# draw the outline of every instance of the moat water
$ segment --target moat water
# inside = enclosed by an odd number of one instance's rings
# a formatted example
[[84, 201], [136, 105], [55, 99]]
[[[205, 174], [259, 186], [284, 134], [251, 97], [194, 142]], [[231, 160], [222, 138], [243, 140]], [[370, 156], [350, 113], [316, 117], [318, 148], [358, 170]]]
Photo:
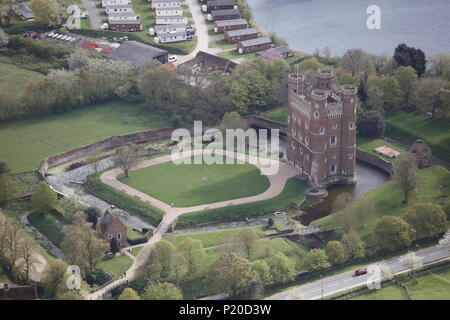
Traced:
[[302, 209], [305, 213], [297, 218], [303, 225], [308, 225], [313, 221], [328, 215], [332, 214], [332, 205], [337, 196], [344, 193], [349, 193], [354, 200], [356, 199], [365, 193], [378, 187], [389, 181], [389, 175], [377, 168], [373, 166], [357, 160], [357, 173], [358, 179], [356, 185], [344, 186], [335, 186], [328, 188], [329, 195], [325, 200], [310, 207], [306, 207]]
[[[450, 53], [449, 33], [450, 29], [450, 0], [339, 0], [246, 0], [253, 10], [253, 15], [257, 24], [266, 32], [273, 31], [288, 41], [291, 48], [306, 52], [312, 53], [317, 49], [330, 48], [332, 55], [341, 55], [350, 48], [360, 48], [371, 53], [392, 55], [396, 46], [401, 43], [420, 48], [428, 55], [433, 55], [440, 51]], [[380, 7], [381, 29], [377, 30], [368, 30], [366, 22], [369, 16], [366, 11], [370, 5], [376, 5]]]

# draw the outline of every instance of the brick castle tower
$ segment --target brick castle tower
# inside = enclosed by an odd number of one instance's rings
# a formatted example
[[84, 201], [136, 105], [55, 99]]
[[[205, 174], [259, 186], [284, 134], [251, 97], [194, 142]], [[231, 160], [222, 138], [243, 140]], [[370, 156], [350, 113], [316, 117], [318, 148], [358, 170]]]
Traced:
[[336, 90], [331, 85], [332, 74], [331, 70], [319, 70], [316, 83], [312, 88], [306, 88], [303, 74], [290, 72], [288, 80], [288, 116], [287, 139], [287, 157], [289, 162], [299, 169], [299, 173], [307, 179], [312, 186], [324, 187], [334, 184], [354, 184], [356, 180], [356, 162], [355, 158], [356, 132], [356, 98], [357, 88], [350, 85], [343, 86]]

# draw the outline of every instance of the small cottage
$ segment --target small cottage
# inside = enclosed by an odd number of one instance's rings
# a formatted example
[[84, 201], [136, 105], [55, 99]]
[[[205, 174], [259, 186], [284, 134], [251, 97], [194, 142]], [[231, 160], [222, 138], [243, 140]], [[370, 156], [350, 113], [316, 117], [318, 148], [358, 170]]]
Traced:
[[242, 17], [241, 12], [237, 9], [227, 9], [225, 10], [213, 10], [208, 16], [208, 20], [216, 21], [220, 20], [224, 20], [237, 19]]
[[225, 31], [224, 36], [224, 40], [229, 43], [235, 43], [239, 41], [254, 39], [258, 37], [258, 31], [254, 28], [249, 28], [245, 29], [233, 30]]
[[266, 37], [260, 37], [262, 38], [258, 38], [249, 40], [239, 41], [238, 44], [238, 52], [242, 54], [247, 53], [252, 53], [264, 50], [266, 50], [272, 47], [272, 42], [270, 38]]
[[203, 12], [207, 12], [209, 13], [214, 10], [236, 9], [238, 9], [238, 6], [236, 5], [234, 0], [215, 0], [211, 1], [207, 1], [207, 3], [206, 4], [202, 6]]
[[119, 245], [119, 246], [123, 247], [127, 245], [127, 227], [122, 223], [118, 217], [114, 216], [107, 210], [99, 220], [97, 224], [97, 229], [100, 233], [101, 237], [109, 243], [114, 237]]
[[214, 24], [214, 32], [219, 33], [223, 33], [226, 31], [231, 30], [235, 30], [248, 28], [248, 21], [245, 19], [241, 18], [239, 19], [223, 20], [215, 21]]

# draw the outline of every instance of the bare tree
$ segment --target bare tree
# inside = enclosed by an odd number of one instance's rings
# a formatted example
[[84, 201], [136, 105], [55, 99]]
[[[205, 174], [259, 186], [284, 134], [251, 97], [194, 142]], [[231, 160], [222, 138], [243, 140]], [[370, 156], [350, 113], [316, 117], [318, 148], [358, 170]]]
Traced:
[[410, 193], [417, 187], [418, 175], [418, 170], [415, 156], [408, 152], [405, 152], [398, 160], [395, 165], [395, 174], [393, 180], [393, 187], [401, 189], [403, 193], [404, 197], [403, 203], [408, 203]]
[[119, 166], [122, 170], [126, 178], [129, 176], [129, 172], [131, 169], [135, 164], [137, 160], [138, 151], [138, 147], [135, 144], [129, 143], [126, 145], [118, 148], [116, 152], [115, 162], [117, 166]]
[[422, 268], [423, 267], [423, 263], [422, 258], [417, 256], [414, 252], [408, 252], [408, 253], [401, 257], [399, 261], [399, 262], [409, 270], [410, 275], [414, 280], [415, 276], [415, 272]]
[[365, 224], [370, 218], [372, 216], [375, 209], [373, 200], [366, 198], [361, 198], [356, 204], [354, 209], [355, 211], [355, 218], [358, 222], [361, 230], [362, 229], [363, 229]]
[[450, 231], [447, 231], [444, 235], [440, 240], [439, 243], [440, 247], [450, 253]]
[[0, 2], [0, 6], [2, 6], [2, 10], [0, 10], [1, 15], [0, 20], [0, 22], [3, 27], [7, 27], [9, 26], [11, 22], [11, 18], [13, 17], [14, 13], [14, 8], [18, 2], [18, 0], [1, 0]]
[[342, 60], [342, 64], [345, 69], [351, 72], [352, 76], [354, 76], [363, 72], [365, 73], [369, 67], [370, 63], [367, 52], [366, 53], [360, 49], [349, 49], [344, 55]]
[[30, 274], [35, 268], [36, 263], [38, 262], [37, 257], [37, 252], [35, 248], [33, 243], [27, 239], [22, 242], [19, 253], [20, 254], [20, 258], [22, 258], [21, 265], [21, 269], [25, 276], [26, 282], [28, 283], [30, 279]]

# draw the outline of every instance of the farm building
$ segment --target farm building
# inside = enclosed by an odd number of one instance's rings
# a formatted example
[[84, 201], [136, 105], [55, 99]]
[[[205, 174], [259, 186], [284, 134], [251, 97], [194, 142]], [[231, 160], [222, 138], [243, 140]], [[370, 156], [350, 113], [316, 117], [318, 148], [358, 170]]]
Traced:
[[108, 19], [109, 23], [111, 21], [139, 21], [140, 23], [140, 16], [133, 13], [112, 13], [108, 15]]
[[188, 34], [185, 30], [184, 32], [172, 33], [162, 33], [158, 34], [155, 38], [155, 43], [166, 43], [183, 41], [188, 40], [192, 40], [192, 35]]
[[102, 0], [101, 4], [103, 8], [104, 7], [114, 5], [131, 5], [131, 0]]
[[256, 54], [257, 56], [267, 60], [284, 59], [286, 59], [292, 56], [292, 54], [287, 46], [280, 46], [278, 47], [271, 48], [257, 53]]
[[260, 37], [262, 38], [257, 38], [249, 40], [246, 40], [238, 42], [238, 49], [239, 53], [243, 54], [244, 53], [251, 53], [269, 49], [272, 45], [272, 42], [270, 38], [266, 37]]
[[143, 27], [140, 21], [136, 21], [118, 20], [109, 20], [108, 29], [115, 31], [123, 31], [127, 32], [138, 31], [142, 31]]
[[241, 12], [237, 9], [227, 9], [225, 10], [214, 10], [209, 14], [208, 15], [208, 20], [212, 21], [225, 20], [236, 19], [241, 18]]
[[258, 37], [258, 31], [254, 28], [249, 28], [245, 29], [233, 30], [225, 31], [224, 36], [224, 40], [229, 43], [235, 43], [239, 41], [254, 39]]
[[204, 5], [202, 7], [203, 12], [207, 12], [209, 13], [214, 10], [236, 9], [238, 9], [238, 6], [236, 5], [234, 0], [212, 0], [214, 1], [209, 1]]
[[222, 20], [214, 22], [214, 32], [219, 33], [223, 33], [228, 30], [235, 30], [248, 28], [248, 23], [246, 19], [240, 18], [241, 19], [223, 20]]
[[162, 8], [179, 8], [181, 5], [181, 1], [177, 0], [153, 0], [151, 3], [151, 5], [153, 9]]
[[156, 25], [161, 25], [180, 24], [187, 24], [188, 20], [188, 18], [181, 15], [178, 15], [174, 16], [156, 16], [155, 19]]
[[34, 300], [38, 298], [37, 290], [36, 286], [32, 285], [18, 285], [14, 284], [0, 283], [0, 300]]
[[157, 48], [135, 41], [126, 41], [116, 49], [112, 52], [105, 56], [111, 59], [118, 61], [131, 62], [134, 66], [138, 67], [144, 64], [152, 59], [158, 61], [162, 63], [167, 63], [168, 59], [168, 52], [164, 50]]
[[125, 5], [109, 5], [105, 6], [105, 10], [108, 15], [112, 13], [133, 13], [133, 10], [131, 5], [129, 4]]
[[179, 65], [177, 69], [177, 78], [187, 83], [192, 85], [196, 85], [198, 81], [199, 76], [218, 70], [222, 71], [228, 74], [230, 74], [234, 71], [237, 66], [237, 64], [230, 60], [201, 51], [199, 51], [196, 56], [192, 59], [185, 62]]
[[13, 6], [13, 9], [14, 13], [18, 15], [21, 19], [26, 20], [32, 20], [34, 19], [34, 15], [32, 11], [27, 2], [20, 2]]
[[155, 16], [172, 16], [183, 15], [183, 9], [180, 7], [176, 8], [156, 8], [155, 11]]

